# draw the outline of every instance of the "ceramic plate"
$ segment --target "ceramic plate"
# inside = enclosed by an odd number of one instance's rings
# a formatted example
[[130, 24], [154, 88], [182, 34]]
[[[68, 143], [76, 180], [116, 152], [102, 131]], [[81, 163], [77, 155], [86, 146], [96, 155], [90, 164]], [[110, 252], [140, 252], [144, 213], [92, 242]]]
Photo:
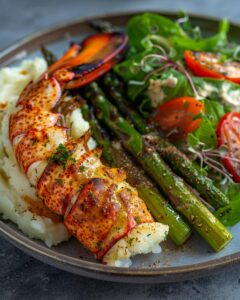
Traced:
[[[85, 276], [114, 281], [143, 283], [166, 282], [172, 282], [210, 274], [210, 273], [224, 268], [230, 265], [240, 262], [240, 234], [240, 224], [231, 229], [234, 238], [230, 245], [218, 254], [214, 253], [206, 243], [198, 236], [194, 234], [184, 246], [176, 248], [170, 241], [163, 244], [163, 253], [158, 255], [139, 256], [135, 258], [132, 266], [128, 269], [109, 267], [96, 262], [92, 256], [75, 240], [73, 239], [58, 246], [50, 249], [39, 241], [30, 239], [22, 234], [14, 224], [0, 220], [0, 232], [2, 236], [19, 248], [44, 262], [68, 271]], [[78, 41], [93, 31], [88, 27], [88, 20], [77, 20], [32, 35], [4, 50], [0, 54], [0, 66], [11, 65], [18, 63], [21, 59], [40, 55], [39, 49], [41, 45], [46, 45], [57, 54], [62, 54], [68, 47], [70, 41]], [[199, 25], [206, 34], [212, 34], [217, 30], [218, 20], [210, 18], [197, 16], [192, 16], [192, 20], [195, 24]], [[99, 17], [111, 22], [117, 26], [126, 26], [128, 19], [133, 15], [138, 13], [121, 14]], [[237, 39], [239, 34], [240, 26], [232, 23], [230, 35], [232, 39]], [[163, 12], [158, 12], [172, 18], [176, 18], [175, 14]]]

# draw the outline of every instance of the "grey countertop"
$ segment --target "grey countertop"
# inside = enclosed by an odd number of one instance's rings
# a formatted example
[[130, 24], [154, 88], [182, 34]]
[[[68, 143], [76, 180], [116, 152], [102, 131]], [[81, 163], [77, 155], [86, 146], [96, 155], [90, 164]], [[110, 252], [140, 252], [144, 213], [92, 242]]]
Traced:
[[[89, 299], [175, 299], [209, 299], [228, 300], [240, 298], [240, 267], [235, 267], [210, 277], [173, 284], [157, 285], [144, 285], [112, 283], [85, 278], [61, 271], [33, 259], [0, 238], [0, 299], [59, 299]], [[26, 35], [43, 28], [75, 18], [113, 12], [125, 11], [159, 9], [177, 11], [181, 9], [191, 12], [220, 17], [226, 17], [233, 21], [240, 21], [240, 0], [230, 0], [226, 1], [220, 0], [147, 0], [90, 0], [86, 1], [80, 0], [43, 0], [39, 1], [29, 0], [0, 0], [0, 48], [3, 48]]]

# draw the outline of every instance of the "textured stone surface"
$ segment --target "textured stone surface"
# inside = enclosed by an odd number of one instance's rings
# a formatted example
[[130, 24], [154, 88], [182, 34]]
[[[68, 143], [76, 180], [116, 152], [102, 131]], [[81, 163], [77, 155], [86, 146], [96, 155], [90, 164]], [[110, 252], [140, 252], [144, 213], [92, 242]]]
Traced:
[[[81, 277], [61, 271], [40, 262], [26, 255], [5, 241], [0, 238], [0, 299], [56, 299], [60, 300], [67, 299], [79, 299], [83, 300], [102, 299], [185, 299], [212, 299], [225, 300], [240, 299], [240, 268], [237, 267], [207, 278], [166, 285], [135, 285], [105, 282]], [[90, 0], [86, 1], [78, 0], [43, 0], [39, 1], [21, 0], [1, 0], [0, 19], [0, 48], [3, 48], [26, 35], [37, 30], [68, 20], [81, 17], [114, 12], [135, 10], [160, 9], [177, 11], [181, 8], [191, 12], [221, 17], [227, 17], [231, 20], [240, 22], [239, 7], [239, 0], [194, 0], [190, 1], [174, 0], [140, 0], [136, 1], [126, 0]]]

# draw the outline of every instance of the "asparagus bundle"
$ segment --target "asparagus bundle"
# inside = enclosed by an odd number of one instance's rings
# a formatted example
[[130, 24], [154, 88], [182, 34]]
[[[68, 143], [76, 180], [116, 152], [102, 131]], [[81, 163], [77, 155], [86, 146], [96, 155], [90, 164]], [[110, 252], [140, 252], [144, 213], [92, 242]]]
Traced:
[[117, 137], [121, 140], [125, 148], [136, 158], [143, 168], [155, 181], [158, 185], [168, 197], [178, 211], [183, 214], [188, 221], [192, 224], [195, 229], [212, 247], [216, 251], [220, 251], [232, 238], [231, 234], [213, 215], [202, 203], [181, 178], [175, 175], [172, 171], [160, 157], [153, 147], [144, 141], [140, 133], [125, 119], [120, 115], [115, 106], [114, 106], [108, 101], [96, 82], [94, 82], [85, 87], [85, 95], [92, 103], [95, 109], [96, 115], [99, 120], [105, 123], [106, 126], [115, 133]]
[[112, 100], [113, 99], [119, 110], [129, 118], [139, 132], [144, 135], [147, 140], [167, 163], [172, 167], [174, 171], [185, 179], [192, 187], [196, 189], [203, 198], [216, 209], [225, 206], [229, 203], [228, 199], [224, 193], [223, 193], [216, 187], [211, 179], [201, 174], [188, 157], [165, 139], [160, 136], [159, 133], [147, 125], [146, 121], [142, 118], [140, 114], [134, 110], [129, 102], [124, 95], [124, 88], [122, 83], [114, 73], [107, 73], [103, 78], [103, 84]]
[[190, 228], [179, 214], [175, 212], [173, 208], [170, 205], [158, 191], [151, 181], [147, 177], [144, 172], [123, 149], [121, 143], [118, 141], [111, 142], [106, 134], [103, 130], [86, 103], [85, 102], [81, 108], [84, 119], [89, 122], [95, 140], [103, 149], [102, 155], [105, 161], [111, 166], [124, 168], [127, 174], [127, 181], [138, 190], [139, 195], [144, 201], [150, 211], [157, 221], [158, 221], [169, 226], [169, 236], [176, 245], [181, 245], [187, 240], [191, 233], [191, 229]]

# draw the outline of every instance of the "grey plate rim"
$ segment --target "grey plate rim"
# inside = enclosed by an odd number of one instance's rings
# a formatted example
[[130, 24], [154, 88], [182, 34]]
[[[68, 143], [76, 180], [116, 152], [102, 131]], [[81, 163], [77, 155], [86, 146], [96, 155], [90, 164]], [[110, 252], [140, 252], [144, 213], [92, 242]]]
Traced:
[[[139, 269], [135, 268], [128, 269], [122, 268], [111, 267], [97, 263], [86, 261], [55, 252], [53, 249], [44, 247], [21, 233], [20, 230], [13, 228], [6, 223], [0, 220], [0, 235], [18, 248], [32, 256], [48, 264], [73, 273], [93, 278], [112, 281], [124, 282], [147, 283], [156, 283], [173, 282], [205, 276], [236, 264], [240, 264], [240, 252], [206, 262], [176, 267], [152, 268], [143, 268]], [[65, 22], [58, 25], [49, 27], [46, 29], [38, 31], [23, 38], [9, 46], [1, 50], [0, 55], [0, 66], [3, 66], [10, 61], [15, 59], [16, 55], [27, 47], [29, 51], [35, 49], [36, 44], [39, 46], [41, 38], [45, 37], [51, 41], [57, 40], [66, 28], [70, 28], [81, 24], [86, 25], [89, 20], [96, 19], [102, 19], [127, 18], [133, 15], [144, 12], [142, 10], [119, 13], [114, 13], [85, 18], [75, 19], [69, 22]], [[204, 16], [196, 14], [189, 14], [190, 17], [200, 19], [207, 22], [211, 21], [216, 22], [220, 22], [219, 18], [208, 16]], [[173, 11], [153, 10], [152, 12], [174, 17], [177, 13]], [[232, 21], [231, 25], [240, 28], [240, 24]]]

